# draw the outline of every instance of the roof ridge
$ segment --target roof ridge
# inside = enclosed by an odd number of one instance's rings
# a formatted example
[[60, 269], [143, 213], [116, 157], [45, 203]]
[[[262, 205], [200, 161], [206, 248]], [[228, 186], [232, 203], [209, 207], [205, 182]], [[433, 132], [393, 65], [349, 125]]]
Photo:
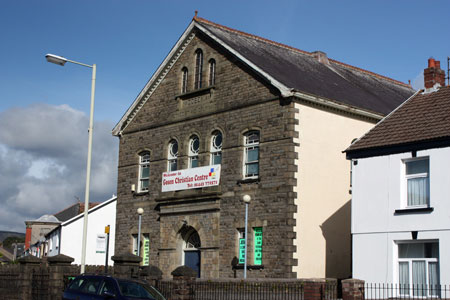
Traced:
[[52, 215], [56, 215], [63, 212], [68, 209], [76, 205], [81, 203], [82, 202], [78, 202], [76, 203], [75, 203], [65, 208], [54, 214]]
[[307, 51], [303, 50], [284, 44], [265, 38], [252, 34], [242, 31], [213, 22], [197, 16], [197, 17], [192, 18], [196, 21], [206, 23], [216, 27], [224, 29], [233, 32], [252, 38], [259, 40], [285, 48], [299, 52], [303, 54], [306, 54], [311, 55], [311, 53]]
[[[307, 51], [303, 50], [284, 44], [265, 38], [252, 34], [235, 29], [230, 27], [219, 24], [203, 18], [199, 17], [196, 14], [193, 18], [193, 20], [202, 23], [204, 23], [223, 29], [240, 34], [241, 35], [245, 36], [284, 48], [312, 56], [312, 53]], [[374, 72], [367, 70], [338, 61], [334, 59], [328, 58], [328, 60], [332, 62], [343, 66], [352, 69], [374, 76], [378, 78], [387, 80], [400, 85], [407, 87], [412, 87], [408, 84], [400, 81], [383, 75], [378, 74]]]

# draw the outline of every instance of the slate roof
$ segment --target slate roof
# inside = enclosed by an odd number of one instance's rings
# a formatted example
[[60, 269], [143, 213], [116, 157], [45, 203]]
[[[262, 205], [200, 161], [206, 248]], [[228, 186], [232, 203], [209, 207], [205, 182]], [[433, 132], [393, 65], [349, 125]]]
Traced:
[[389, 113], [414, 93], [413, 89], [407, 84], [364, 70], [330, 59], [328, 64], [320, 62], [311, 53], [226, 27], [201, 18], [193, 18], [217, 37], [284, 85], [295, 90], [322, 97], [384, 115]]
[[388, 114], [414, 93], [413, 89], [407, 84], [331, 59], [325, 59], [326, 63], [318, 61], [314, 54], [214, 23], [199, 17], [195, 16], [188, 27], [134, 101], [113, 129], [113, 135], [119, 135], [131, 121], [159, 84], [173, 65], [173, 61], [182, 53], [181, 49], [184, 42], [189, 39], [190, 33], [196, 29], [204, 34], [232, 53], [280, 90], [281, 94], [285, 97], [299, 97], [305, 99], [309, 96], [320, 97], [320, 104], [353, 112], [358, 111], [362, 115], [372, 118], [379, 119]]
[[353, 156], [357, 152], [372, 150], [372, 155], [388, 147], [398, 147], [403, 146], [407, 148], [413, 149], [420, 143], [434, 143], [438, 145], [450, 140], [450, 86], [445, 86], [434, 92], [428, 93], [421, 91], [409, 99], [392, 113], [382, 120], [378, 124], [362, 137], [350, 146], [346, 151], [349, 157]]
[[[59, 220], [59, 221], [64, 222], [78, 215], [79, 214], [84, 212], [84, 203], [79, 202], [53, 215]], [[93, 208], [94, 207], [100, 203], [93, 202], [89, 202], [89, 209]]]

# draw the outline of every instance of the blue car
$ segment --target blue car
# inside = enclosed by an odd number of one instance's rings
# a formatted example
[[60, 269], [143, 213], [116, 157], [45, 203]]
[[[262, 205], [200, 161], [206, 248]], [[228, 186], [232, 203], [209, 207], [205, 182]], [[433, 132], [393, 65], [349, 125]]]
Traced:
[[81, 275], [72, 280], [64, 292], [63, 296], [63, 300], [80, 300], [113, 299], [120, 300], [124, 299], [131, 300], [147, 299], [158, 300], [166, 300], [155, 288], [143, 282], [129, 279], [123, 279], [105, 275]]

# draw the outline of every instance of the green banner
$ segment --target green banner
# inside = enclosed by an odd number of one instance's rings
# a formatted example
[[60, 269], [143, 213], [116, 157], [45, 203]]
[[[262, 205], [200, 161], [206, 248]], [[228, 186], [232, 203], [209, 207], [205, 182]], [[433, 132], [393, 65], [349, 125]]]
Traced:
[[254, 265], [262, 265], [262, 244], [263, 238], [262, 227], [255, 227], [254, 229], [253, 227], [254, 233]]
[[143, 264], [144, 266], [148, 266], [149, 264], [149, 238], [148, 236], [144, 236], [143, 251]]
[[242, 238], [240, 239], [239, 240], [239, 264], [244, 264], [245, 262], [245, 240], [246, 239]]

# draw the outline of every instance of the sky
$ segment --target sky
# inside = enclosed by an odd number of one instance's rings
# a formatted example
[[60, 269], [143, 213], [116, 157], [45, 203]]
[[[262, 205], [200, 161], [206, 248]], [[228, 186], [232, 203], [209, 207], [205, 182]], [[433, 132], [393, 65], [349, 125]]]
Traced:
[[217, 23], [279, 42], [310, 52], [318, 50], [325, 52], [330, 58], [405, 82], [411, 81], [414, 88], [423, 88], [423, 69], [427, 67], [427, 59], [431, 57], [441, 61], [441, 68], [446, 69], [450, 48], [450, 0], [420, 1], [416, 0], [330, 1], [271, 1], [155, 0], [43, 0], [37, 1], [1, 0], [0, 8], [0, 230], [25, 232], [25, 220], [34, 220], [45, 214], [53, 214], [79, 201], [84, 201], [91, 77], [91, 69], [68, 63], [63, 67], [46, 62], [44, 54], [51, 53], [97, 67], [95, 102], [95, 116], [90, 200], [101, 203], [116, 194], [117, 174], [118, 139], [111, 134], [112, 129], [126, 111], [189, 24], [197, 9], [199, 16]]

